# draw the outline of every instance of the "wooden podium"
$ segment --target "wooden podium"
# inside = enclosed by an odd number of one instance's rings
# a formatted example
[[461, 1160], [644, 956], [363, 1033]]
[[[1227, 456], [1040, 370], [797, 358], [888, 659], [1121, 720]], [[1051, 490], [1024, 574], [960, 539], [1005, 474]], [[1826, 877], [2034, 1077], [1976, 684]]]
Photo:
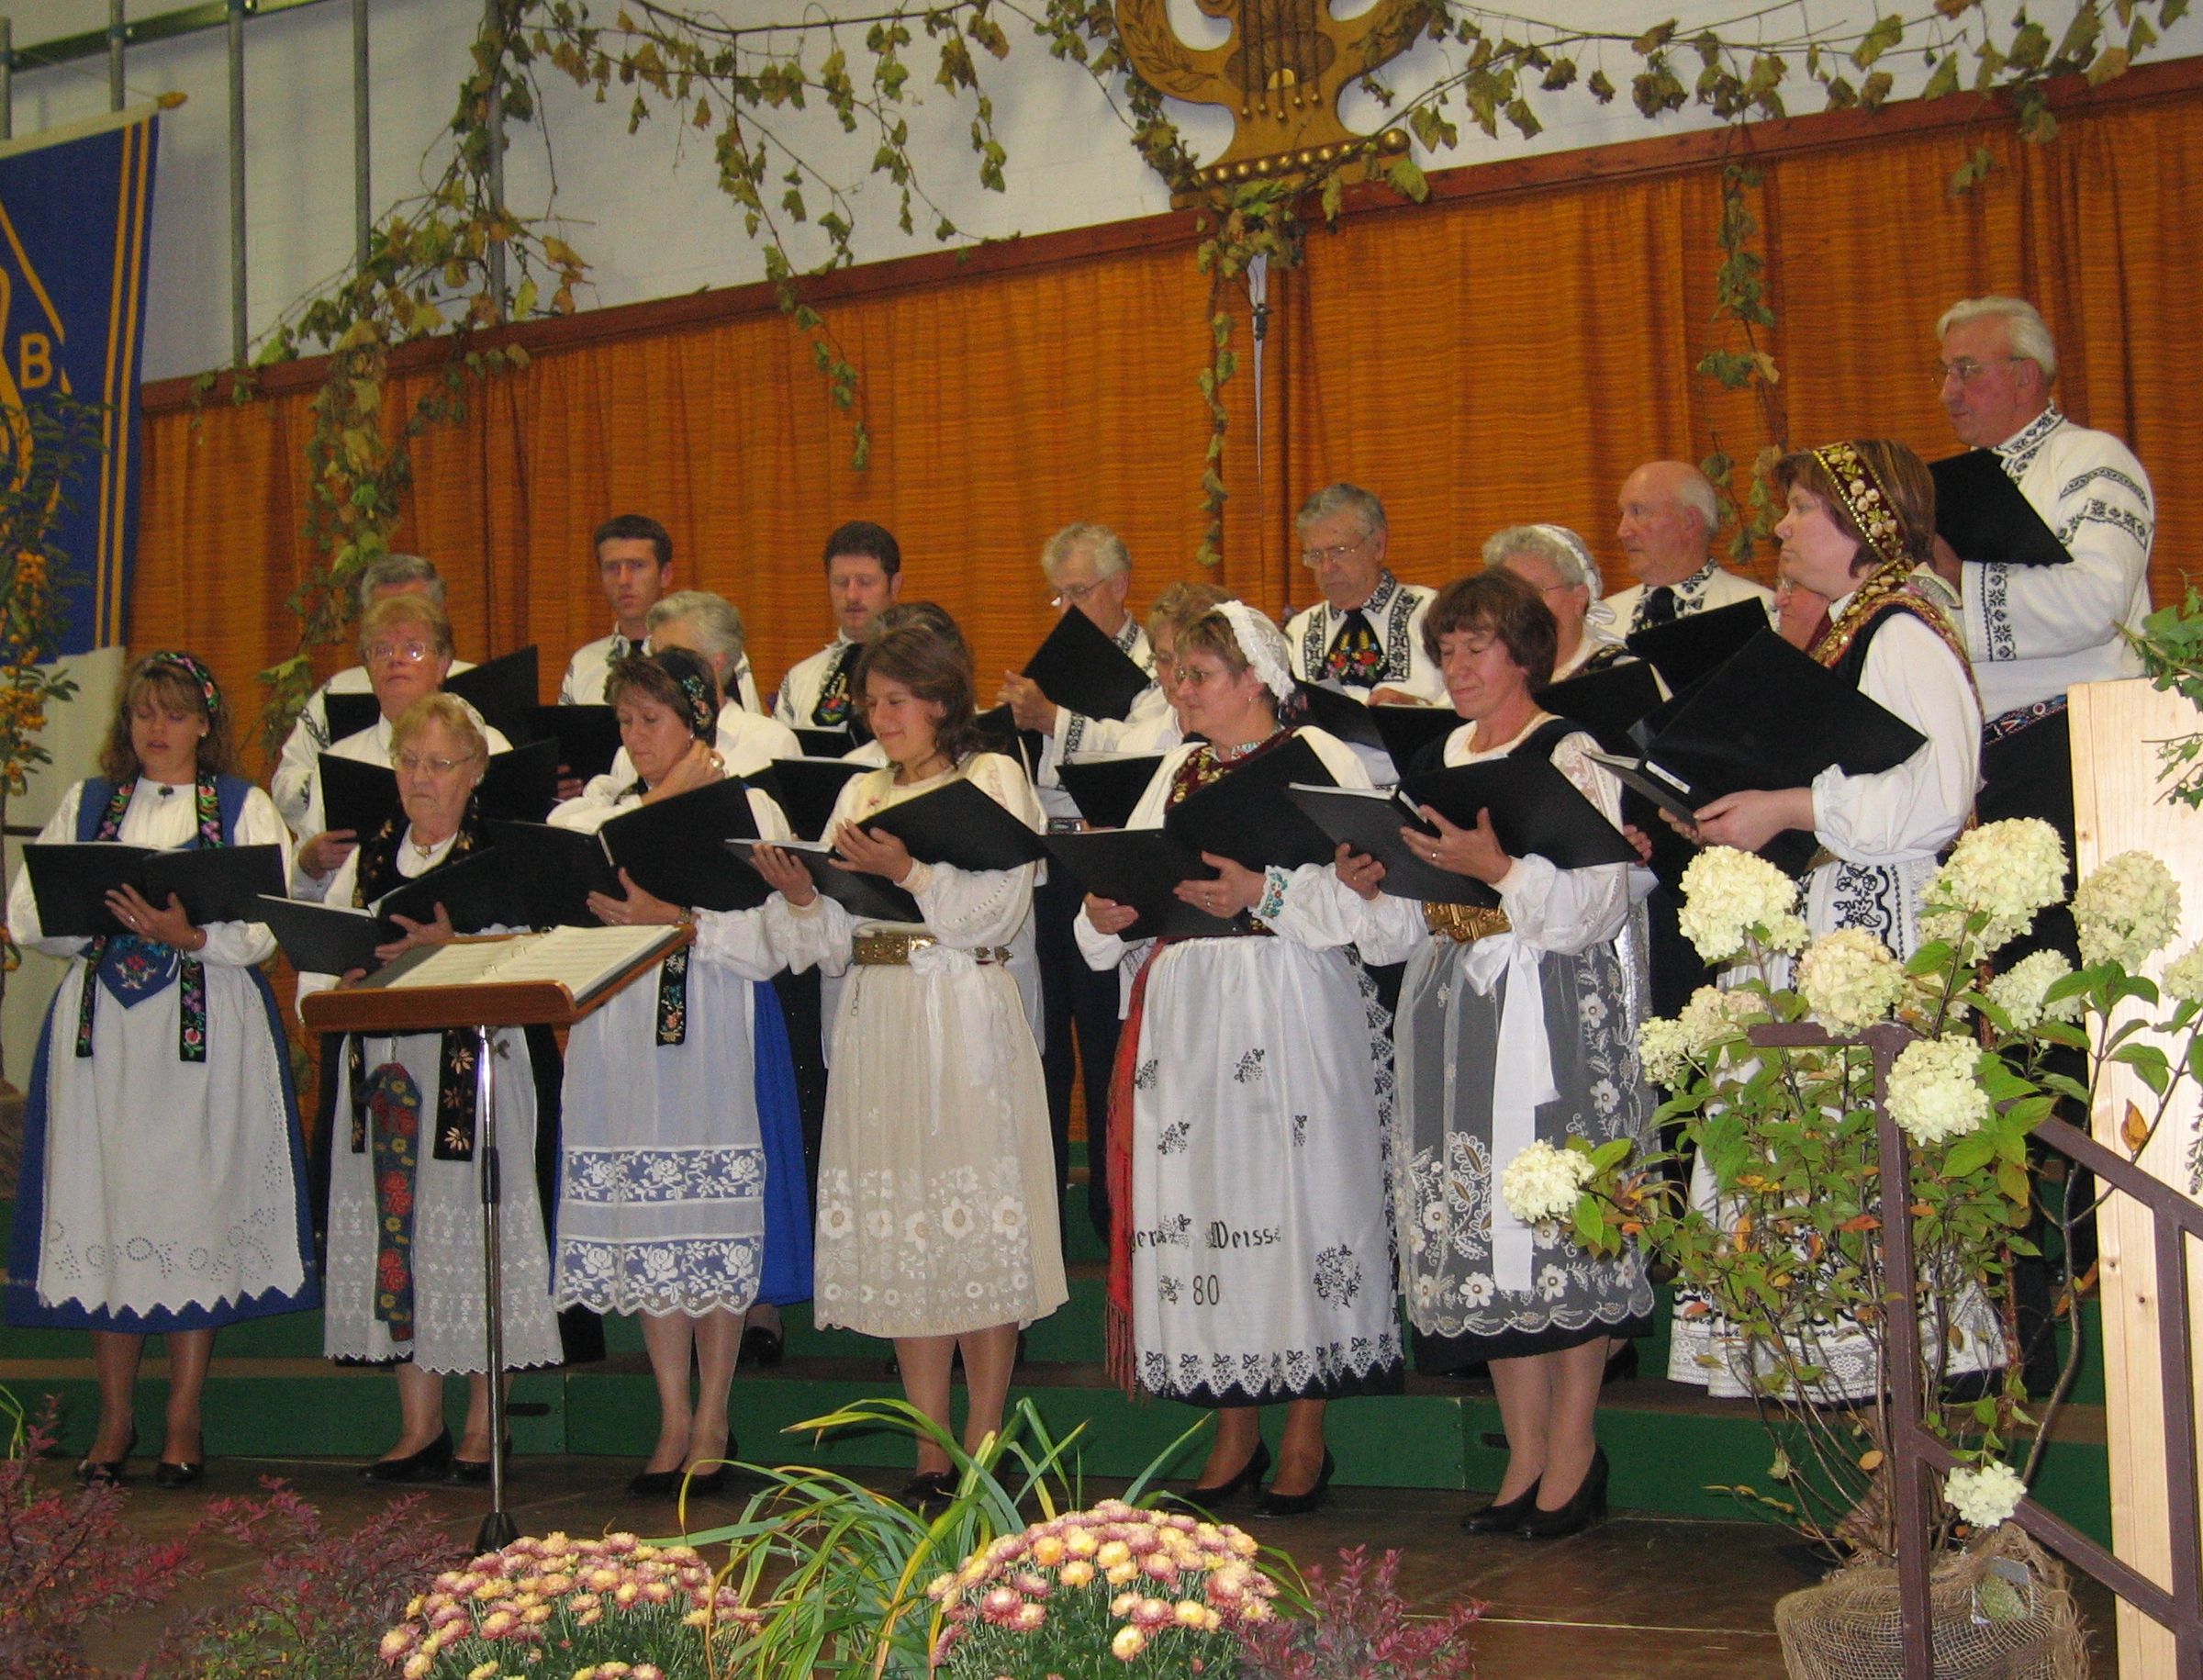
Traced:
[[462, 939], [415, 949], [363, 980], [310, 995], [301, 1003], [301, 1019], [314, 1031], [388, 1036], [469, 1029], [476, 1035], [477, 1175], [483, 1211], [487, 1372], [491, 1373], [491, 1507], [476, 1535], [476, 1551], [498, 1551], [519, 1537], [505, 1503], [506, 1398], [501, 1277], [500, 1182], [492, 1036], [505, 1027], [568, 1026], [583, 1020], [694, 938], [693, 927], [684, 926], [560, 928], [548, 933]]

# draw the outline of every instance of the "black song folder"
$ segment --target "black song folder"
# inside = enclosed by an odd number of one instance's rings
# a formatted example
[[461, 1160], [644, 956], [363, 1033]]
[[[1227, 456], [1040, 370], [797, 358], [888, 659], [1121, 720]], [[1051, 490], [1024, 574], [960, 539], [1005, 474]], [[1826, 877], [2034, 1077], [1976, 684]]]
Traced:
[[486, 837], [509, 873], [516, 901], [512, 924], [545, 928], [560, 925], [597, 926], [600, 920], [587, 906], [591, 891], [617, 898], [624, 893], [598, 834], [541, 823], [492, 821], [485, 825]]
[[1227, 919], [1213, 916], [1175, 898], [1174, 890], [1183, 880], [1215, 880], [1217, 873], [1160, 828], [1051, 834], [1044, 841], [1053, 857], [1090, 894], [1135, 908], [1139, 917], [1120, 935], [1128, 942], [1160, 936], [1185, 938], [1240, 935], [1254, 933], [1249, 918], [1243, 914]]
[[555, 740], [559, 763], [582, 780], [609, 773], [621, 743], [617, 715], [609, 705], [576, 704], [531, 707], [525, 717], [526, 735], [530, 741]]
[[285, 886], [285, 848], [272, 844], [162, 850], [108, 841], [77, 844], [30, 844], [23, 849], [45, 936], [88, 937], [126, 933], [106, 907], [106, 893], [129, 884], [155, 907], [163, 908], [172, 893], [180, 900], [192, 924], [201, 926], [217, 922], [257, 922], [261, 894], [281, 895]]
[[760, 878], [728, 857], [724, 842], [758, 837], [746, 781], [730, 777], [637, 808], [609, 820], [598, 832], [605, 855], [616, 868], [624, 868], [641, 889], [668, 902], [690, 909], [723, 912], [755, 908], [770, 895]]
[[1084, 716], [1123, 721], [1154, 678], [1080, 610], [1065, 610], [1022, 672], [1057, 706]]
[[[394, 769], [325, 752], [319, 758], [325, 826], [330, 830], [350, 830], [361, 839], [376, 832], [385, 821], [404, 816]], [[559, 745], [554, 740], [543, 740], [490, 756], [475, 797], [484, 815], [507, 820], [538, 821], [554, 805]]]
[[867, 767], [841, 757], [806, 757], [796, 759], [774, 759], [766, 774], [772, 791], [797, 836], [809, 840], [821, 839], [844, 784], [855, 776], [865, 772]]
[[1005, 870], [1040, 860], [1047, 855], [1035, 831], [969, 780], [959, 778], [926, 793], [890, 805], [864, 818], [862, 826], [899, 837], [914, 859], [972, 870]]
[[841, 758], [862, 744], [862, 740], [847, 727], [831, 729], [808, 726], [792, 726], [805, 756], [812, 758]]
[[1449, 707], [1413, 706], [1395, 703], [1380, 703], [1366, 708], [1389, 756], [1401, 773], [1406, 774], [1416, 759], [1427, 751], [1436, 753], [1464, 721]]
[[[900, 924], [923, 924], [923, 915], [914, 897], [902, 888], [882, 877], [842, 868], [836, 853], [821, 842], [781, 842], [779, 847], [808, 871], [821, 894], [837, 902], [855, 918]], [[737, 840], [726, 842], [727, 848], [747, 864], [756, 842]]]
[[1760, 599], [1749, 599], [1708, 611], [1683, 615], [1663, 624], [1648, 626], [1627, 636], [1626, 645], [1656, 670], [1672, 693], [1680, 693], [1714, 673], [1757, 635], [1771, 629], [1767, 606]]
[[1963, 561], [2027, 566], [2066, 565], [2073, 557], [2005, 469], [1995, 449], [1973, 450], [1929, 464], [1936, 488], [1936, 529]]
[[1617, 748], [1628, 740], [1631, 728], [1658, 709], [1665, 699], [1653, 664], [1637, 658], [1571, 677], [1537, 692], [1533, 698], [1541, 709], [1581, 724], [1604, 745]]
[[334, 743], [372, 727], [381, 715], [379, 701], [372, 690], [362, 692], [325, 693], [323, 699], [329, 742]]
[[1098, 754], [1064, 758], [1058, 766], [1058, 780], [1088, 823], [1097, 828], [1122, 828], [1126, 824], [1163, 760], [1163, 755], [1129, 755]]
[[446, 677], [443, 690], [467, 701], [490, 723], [512, 739], [525, 734], [528, 716], [539, 700], [538, 648], [533, 644]]
[[1188, 796], [1166, 813], [1163, 828], [1181, 847], [1197, 857], [1202, 853], [1223, 856], [1258, 871], [1273, 865], [1288, 868], [1332, 860], [1336, 845], [1286, 795], [1292, 785], [1332, 786], [1336, 779], [1306, 741], [1297, 738], [1241, 761], [1219, 780]]
[[1395, 896], [1428, 902], [1491, 906], [1497, 902], [1497, 892], [1476, 879], [1438, 868], [1414, 852], [1401, 837], [1403, 828], [1428, 835], [1437, 832], [1422, 816], [1418, 807], [1398, 789], [1386, 793], [1370, 790], [1294, 787], [1289, 796], [1335, 843], [1344, 843], [1357, 852], [1375, 858], [1386, 868], [1383, 890]]

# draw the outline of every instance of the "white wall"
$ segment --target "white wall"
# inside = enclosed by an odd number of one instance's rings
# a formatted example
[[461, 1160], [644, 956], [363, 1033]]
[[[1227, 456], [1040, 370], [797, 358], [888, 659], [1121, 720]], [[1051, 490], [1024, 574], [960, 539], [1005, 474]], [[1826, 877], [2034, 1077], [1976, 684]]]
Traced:
[[[551, 204], [544, 132], [555, 151], [558, 211], [595, 275], [584, 307], [607, 306], [759, 279], [762, 259], [718, 187], [707, 135], [660, 121], [630, 138], [620, 90], [601, 107], [563, 81], [549, 90], [542, 131], [520, 136], [509, 168], [509, 197], [526, 213]], [[1053, 60], [1011, 13], [1001, 12], [1014, 46], [1007, 66], [983, 57], [1009, 161], [1004, 194], [978, 188], [968, 147], [969, 103], [934, 88], [923, 39], [911, 48], [914, 150], [942, 207], [975, 234], [999, 237], [1117, 220], [1168, 208], [1168, 197], [1084, 70]], [[247, 24], [249, 318], [255, 333], [349, 260], [352, 240], [350, 6], [328, 0]], [[132, 51], [126, 71], [132, 101], [182, 90], [189, 102], [162, 120], [145, 367], [151, 379], [225, 363], [229, 346], [225, 35], [217, 29]], [[374, 178], [378, 209], [419, 185], [427, 156], [434, 166], [480, 0], [373, 0]], [[1602, 62], [1621, 94], [1603, 108], [1579, 90], [1532, 98], [1546, 130], [1534, 140], [1484, 139], [1455, 110], [1464, 141], [1426, 167], [1481, 162], [1684, 130], [1714, 120], [1694, 106], [1648, 124], [1628, 102], [1627, 84], [1639, 61], [1621, 43], [1576, 53], [1583, 74]], [[19, 135], [106, 107], [104, 58], [17, 75], [15, 127]], [[1538, 8], [1560, 23], [1631, 32], [1681, 13], [1687, 37], [1694, 19], [1733, 16], [1740, 7], [1707, 0], [1549, 0]], [[919, 208], [915, 238], [899, 232], [885, 182], [858, 186], [859, 256], [867, 261], [930, 250], [934, 215]], [[17, 47], [105, 25], [106, 0], [0, 0], [14, 14]], [[775, 116], [799, 146], [858, 179], [876, 140], [841, 136], [832, 115], [818, 107]], [[1229, 136], [1220, 111], [1176, 106], [1200, 156], [1214, 156]], [[1427, 43], [1388, 73], [1404, 93], [1430, 84], [1450, 58]], [[801, 14], [792, 0], [721, 0], [724, 15], [763, 21]], [[2175, 25], [2153, 57], [2203, 52], [2203, 14]], [[1814, 18], [1873, 17], [1874, 0], [1817, 0]], [[1174, 0], [1189, 40], [1213, 39], [1223, 27]], [[1925, 76], [1918, 54], [1884, 60], [1904, 93]], [[1796, 28], [1801, 7], [1779, 7], [1759, 24], [1773, 40]], [[1347, 106], [1351, 127], [1376, 127], [1381, 114], [1359, 95]], [[1793, 113], [1820, 108], [1817, 88], [1792, 84]], [[182, 0], [129, 0], [131, 18], [160, 14]], [[2071, 10], [2064, 0], [2036, 6], [2055, 34]], [[1698, 61], [1685, 50], [1676, 69], [1688, 84]]]

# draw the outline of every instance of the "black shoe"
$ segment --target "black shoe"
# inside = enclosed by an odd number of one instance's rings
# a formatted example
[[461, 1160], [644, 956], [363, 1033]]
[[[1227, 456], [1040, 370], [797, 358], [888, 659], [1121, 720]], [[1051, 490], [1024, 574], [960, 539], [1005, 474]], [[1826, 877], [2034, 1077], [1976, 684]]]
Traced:
[[659, 1472], [644, 1471], [632, 1478], [628, 1487], [629, 1495], [639, 1498], [665, 1498], [678, 1495], [683, 1477], [683, 1471], [677, 1469]]
[[688, 1492], [693, 1495], [717, 1495], [724, 1487], [727, 1477], [727, 1466], [721, 1464], [708, 1473], [693, 1475], [688, 1480]]
[[427, 1446], [413, 1453], [400, 1458], [380, 1460], [363, 1468], [359, 1474], [363, 1481], [378, 1484], [401, 1484], [431, 1481], [442, 1477], [452, 1464], [453, 1449], [453, 1439], [447, 1428]]
[[895, 1495], [896, 1501], [921, 1517], [929, 1517], [945, 1508], [954, 1499], [959, 1478], [954, 1471], [919, 1473], [904, 1485]]
[[1610, 1353], [1605, 1363], [1602, 1375], [1602, 1386], [1616, 1382], [1635, 1379], [1639, 1373], [1639, 1360], [1637, 1343], [1633, 1339], [1625, 1342], [1619, 1350]]
[[760, 1325], [745, 1327], [742, 1335], [739, 1352], [739, 1363], [767, 1369], [779, 1366], [785, 1356], [785, 1338], [781, 1330]]
[[1182, 1494], [1168, 1493], [1156, 1501], [1158, 1506], [1203, 1517], [1226, 1501], [1258, 1486], [1273, 1462], [1266, 1442], [1258, 1439], [1256, 1448], [1238, 1472], [1225, 1483], [1213, 1486], [1193, 1486]]
[[1515, 1533], [1534, 1510], [1539, 1482], [1534, 1481], [1530, 1487], [1514, 1499], [1503, 1504], [1495, 1500], [1482, 1508], [1469, 1513], [1460, 1519], [1460, 1527], [1464, 1531], [1474, 1534]]
[[1559, 1538], [1578, 1533], [1607, 1514], [1608, 1463], [1602, 1448], [1595, 1449], [1593, 1463], [1569, 1502], [1557, 1509], [1532, 1508], [1516, 1529], [1525, 1539], [1538, 1540]]
[[74, 1473], [80, 1484], [88, 1486], [101, 1484], [120, 1486], [128, 1484], [127, 1463], [138, 1442], [138, 1431], [134, 1423], [122, 1453], [116, 1459], [98, 1462], [88, 1457], [77, 1465]]
[[1327, 1448], [1317, 1479], [1307, 1492], [1295, 1495], [1278, 1494], [1274, 1489], [1265, 1491], [1253, 1514], [1259, 1518], [1275, 1519], [1297, 1517], [1314, 1513], [1323, 1504], [1335, 1471], [1335, 1462]]
[[191, 1486], [204, 1480], [206, 1467], [203, 1437], [197, 1459], [178, 1462], [157, 1461], [152, 1482], [157, 1488], [173, 1490]]
[[[453, 1484], [469, 1485], [486, 1485], [492, 1481], [492, 1465], [489, 1460], [477, 1461], [453, 1455], [444, 1480]], [[504, 1453], [509, 1468], [512, 1453], [512, 1441], [509, 1437], [504, 1443]]]

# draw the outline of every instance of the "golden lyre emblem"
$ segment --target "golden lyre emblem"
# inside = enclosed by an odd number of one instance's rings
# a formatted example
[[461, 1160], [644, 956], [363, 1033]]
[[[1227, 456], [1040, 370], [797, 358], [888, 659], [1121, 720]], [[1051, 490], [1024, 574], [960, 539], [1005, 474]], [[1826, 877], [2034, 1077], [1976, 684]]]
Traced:
[[[1337, 96], [1347, 84], [1384, 64], [1410, 46], [1430, 14], [1425, 0], [1381, 0], [1369, 11], [1342, 23], [1332, 17], [1328, 0], [1194, 0], [1202, 13], [1232, 24], [1226, 41], [1212, 48], [1191, 48], [1171, 29], [1166, 0], [1116, 0], [1116, 24], [1134, 73], [1166, 95], [1192, 102], [1225, 106], [1236, 119], [1234, 139], [1222, 155], [1198, 171], [1193, 184], [1205, 186], [1291, 175], [1329, 163], [1368, 143], [1343, 125], [1336, 112]], [[1392, 128], [1376, 137], [1379, 151], [1396, 154], [1408, 147], [1406, 133]]]

